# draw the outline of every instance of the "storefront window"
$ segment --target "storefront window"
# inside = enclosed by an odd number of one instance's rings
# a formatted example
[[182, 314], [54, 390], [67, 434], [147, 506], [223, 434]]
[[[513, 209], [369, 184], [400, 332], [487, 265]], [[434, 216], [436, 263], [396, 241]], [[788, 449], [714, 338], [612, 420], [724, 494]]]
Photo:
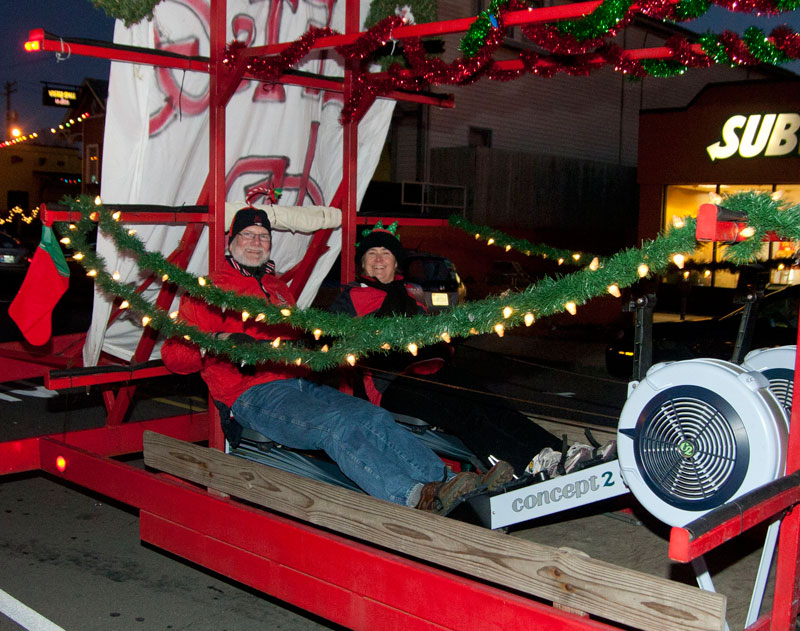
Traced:
[[[689, 184], [667, 186], [665, 198], [664, 227], [671, 225], [674, 217], [696, 217], [700, 206], [711, 201], [712, 195], [723, 195], [752, 190], [771, 192], [775, 190], [783, 191], [784, 199], [792, 203], [800, 203], [800, 186], [794, 184], [778, 185], [739, 185]], [[778, 284], [794, 284], [800, 282], [800, 269], [794, 268], [790, 262], [795, 250], [792, 242], [765, 242], [762, 247], [761, 260], [786, 259], [786, 263], [771, 273], [771, 282]], [[726, 270], [700, 267], [682, 272], [683, 279], [694, 285], [735, 288], [738, 280], [738, 273]], [[690, 260], [697, 264], [716, 262], [720, 263], [724, 261], [724, 251], [727, 246], [714, 243], [701, 243]], [[678, 278], [666, 277], [664, 282], [677, 282]]]

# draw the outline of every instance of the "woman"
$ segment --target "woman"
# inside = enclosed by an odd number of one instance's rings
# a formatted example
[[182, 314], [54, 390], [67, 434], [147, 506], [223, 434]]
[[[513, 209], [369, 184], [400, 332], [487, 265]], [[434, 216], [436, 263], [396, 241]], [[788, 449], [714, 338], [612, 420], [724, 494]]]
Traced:
[[[484, 402], [485, 385], [457, 370], [450, 361], [454, 351], [450, 345], [441, 343], [420, 350], [418, 357], [398, 353], [372, 356], [363, 362], [365, 395], [372, 402], [394, 412], [419, 418], [460, 438], [471, 451], [489, 468], [498, 460], [508, 462], [521, 475], [533, 456], [546, 447], [561, 449], [561, 441], [515, 410], [500, 404]], [[356, 261], [360, 271], [356, 281], [346, 286], [330, 310], [360, 317], [370, 314], [379, 316], [412, 315], [425, 312], [421, 288], [403, 280], [397, 271], [403, 255], [403, 248], [392, 230], [378, 226], [358, 243], [356, 251]]]

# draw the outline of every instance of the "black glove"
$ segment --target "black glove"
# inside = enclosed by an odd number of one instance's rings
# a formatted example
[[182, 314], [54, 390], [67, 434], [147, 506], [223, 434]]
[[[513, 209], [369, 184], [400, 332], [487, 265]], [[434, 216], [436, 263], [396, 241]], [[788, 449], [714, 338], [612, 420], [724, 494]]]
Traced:
[[224, 339], [229, 341], [236, 345], [251, 343], [255, 342], [257, 340], [249, 334], [238, 332], [225, 332], [223, 333], [217, 333], [215, 337], [219, 339]]

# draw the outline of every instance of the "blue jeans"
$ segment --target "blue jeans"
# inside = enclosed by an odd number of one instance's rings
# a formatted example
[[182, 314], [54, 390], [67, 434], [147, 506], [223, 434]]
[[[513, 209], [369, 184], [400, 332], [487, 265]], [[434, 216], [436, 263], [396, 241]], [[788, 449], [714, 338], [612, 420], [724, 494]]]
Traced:
[[233, 416], [242, 426], [259, 431], [272, 440], [286, 447], [305, 450], [323, 449], [346, 475], [370, 495], [406, 506], [419, 484], [442, 480], [446, 472], [445, 465], [439, 457], [410, 432], [398, 426], [388, 412], [367, 402], [326, 386], [313, 383], [303, 379], [286, 379], [253, 386], [238, 397], [232, 407]]

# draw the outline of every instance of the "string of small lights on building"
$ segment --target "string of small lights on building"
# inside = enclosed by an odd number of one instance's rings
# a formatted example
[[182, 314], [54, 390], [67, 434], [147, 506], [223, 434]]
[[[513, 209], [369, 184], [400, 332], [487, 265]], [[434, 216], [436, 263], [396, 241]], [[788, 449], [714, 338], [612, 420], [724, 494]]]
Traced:
[[[83, 122], [90, 117], [90, 113], [86, 112], [78, 116], [56, 126], [50, 128], [49, 132], [54, 135], [60, 133], [65, 132], [69, 129]], [[0, 142], [0, 149], [10, 147], [22, 143], [35, 140], [41, 135], [46, 133], [46, 131], [38, 131]]]
[[31, 224], [33, 220], [37, 218], [39, 213], [39, 207], [34, 208], [28, 215], [25, 210], [18, 206], [13, 207], [15, 208], [10, 209], [8, 215], [4, 218], [0, 218], [0, 225], [10, 223], [17, 219], [27, 224]]

